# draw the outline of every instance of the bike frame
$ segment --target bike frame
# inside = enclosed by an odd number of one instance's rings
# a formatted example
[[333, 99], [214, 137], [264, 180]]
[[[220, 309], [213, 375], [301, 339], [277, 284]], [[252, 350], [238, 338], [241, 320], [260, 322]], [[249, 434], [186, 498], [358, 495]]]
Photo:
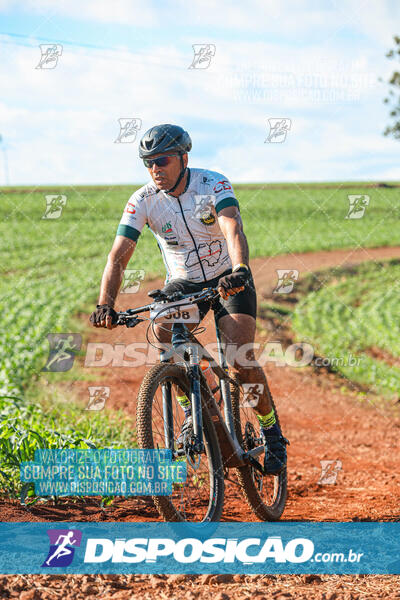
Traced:
[[[183, 323], [174, 323], [172, 327], [172, 341], [173, 351], [160, 351], [160, 362], [168, 362], [172, 354], [175, 353], [181, 356], [188, 371], [190, 380], [190, 394], [195, 442], [194, 450], [199, 453], [204, 451], [202, 424], [202, 398], [200, 386], [206, 386], [206, 408], [209, 412], [215, 428], [220, 445], [224, 466], [228, 468], [244, 466], [250, 462], [255, 467], [253, 459], [264, 452], [264, 446], [261, 445], [247, 452], [242, 449], [239, 443], [235, 432], [228, 366], [224, 354], [220, 330], [214, 314], [219, 364], [215, 364], [215, 360]], [[162, 387], [164, 418], [164, 427], [166, 447], [172, 450], [174, 441], [172, 407], [171, 386], [168, 382]], [[218, 379], [224, 404], [224, 416], [218, 406], [205, 378], [200, 375], [200, 349], [202, 358], [209, 361], [212, 370]]]
[[[219, 363], [215, 364], [215, 360], [207, 351], [191, 332], [184, 323], [172, 323], [172, 348], [168, 350], [160, 350], [160, 363], [167, 363], [174, 354], [181, 357], [190, 379], [190, 398], [191, 402], [195, 443], [193, 450], [198, 454], [204, 451], [202, 419], [202, 402], [201, 385], [206, 387], [205, 402], [205, 407], [209, 412], [215, 428], [218, 439], [225, 468], [240, 467], [250, 464], [263, 474], [263, 469], [255, 457], [265, 452], [264, 445], [260, 445], [248, 451], [244, 451], [239, 444], [235, 431], [232, 406], [228, 365], [223, 350], [221, 334], [215, 314], [214, 315]], [[162, 396], [164, 419], [164, 432], [166, 448], [171, 449], [173, 457], [178, 455], [174, 448], [173, 410], [172, 406], [171, 383], [162, 384]], [[224, 404], [224, 416], [220, 411], [215, 399], [200, 369], [200, 348], [202, 352], [201, 357], [209, 361], [212, 370], [218, 379]], [[137, 319], [135, 315], [150, 311], [155, 305], [151, 304], [135, 309], [129, 309], [121, 315], [130, 319], [124, 322], [127, 327], [133, 327], [143, 319]], [[165, 304], [165, 309], [179, 308], [183, 305], [196, 304], [204, 298], [195, 294], [188, 294], [178, 301], [170, 301]], [[204, 293], [209, 292], [207, 288]]]

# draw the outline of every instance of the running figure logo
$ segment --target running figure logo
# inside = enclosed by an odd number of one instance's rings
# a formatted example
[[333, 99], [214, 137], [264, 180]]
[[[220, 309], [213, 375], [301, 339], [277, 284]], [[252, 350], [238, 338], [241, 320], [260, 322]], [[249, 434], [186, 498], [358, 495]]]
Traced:
[[195, 202], [194, 209], [194, 216], [199, 219], [203, 224], [208, 226], [214, 224], [216, 219], [212, 212], [213, 200], [216, 196], [208, 195], [195, 195], [194, 198]]
[[59, 56], [62, 56], [63, 46], [60, 44], [40, 44], [39, 46], [41, 53], [41, 57], [39, 63], [36, 67], [36, 69], [54, 69], [57, 65]]
[[75, 529], [54, 529], [50, 530], [46, 530], [50, 541], [50, 547], [47, 557], [41, 567], [65, 567], [71, 564], [74, 556], [75, 548], [80, 547], [82, 536], [82, 531]]
[[269, 134], [266, 139], [264, 143], [282, 143], [285, 141], [287, 134], [291, 127], [291, 119], [287, 118], [272, 118], [268, 120], [270, 129]]
[[131, 269], [126, 269], [124, 273], [123, 281], [121, 286], [120, 293], [135, 293], [139, 290], [141, 282], [144, 278], [145, 274], [145, 270]]
[[295, 281], [297, 281], [299, 274], [298, 270], [292, 269], [294, 270], [288, 269], [277, 269], [278, 283], [276, 287], [273, 291], [273, 293], [290, 293], [293, 289]]
[[363, 218], [366, 208], [369, 204], [370, 197], [367, 195], [348, 195], [349, 205], [349, 209], [347, 214], [345, 218], [348, 219], [354, 219]]
[[142, 124], [142, 120], [139, 118], [119, 118], [120, 131], [117, 138], [113, 143], [132, 143], [136, 140], [137, 133], [141, 128]]
[[90, 398], [87, 406], [85, 410], [101, 410], [104, 408], [106, 400], [110, 397], [110, 388], [107, 386], [89, 386], [88, 389]]
[[342, 462], [339, 460], [320, 460], [321, 468], [321, 472], [320, 477], [317, 483], [320, 485], [330, 485], [335, 484], [337, 479], [338, 473], [342, 468]]
[[207, 69], [211, 63], [211, 59], [215, 54], [216, 50], [216, 46], [213, 44], [193, 44], [194, 57], [189, 69]]
[[80, 334], [48, 334], [47, 337], [49, 341], [50, 349], [48, 360], [42, 371], [63, 372], [68, 371], [73, 365], [76, 352], [80, 350], [82, 342], [82, 338]]
[[63, 209], [67, 201], [67, 197], [64, 195], [45, 195], [46, 203], [46, 209], [42, 219], [56, 219], [60, 217]]
[[253, 408], [257, 406], [264, 389], [264, 385], [257, 383], [242, 383], [244, 397], [243, 398], [242, 407], [249, 408]]

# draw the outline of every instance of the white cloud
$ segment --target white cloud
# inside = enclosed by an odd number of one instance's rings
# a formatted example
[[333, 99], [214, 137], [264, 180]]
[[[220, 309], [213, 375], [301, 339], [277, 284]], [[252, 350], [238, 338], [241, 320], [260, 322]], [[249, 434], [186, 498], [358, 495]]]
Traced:
[[[118, 117], [139, 117], [144, 122], [141, 133], [156, 122], [175, 122], [187, 127], [193, 136], [192, 164], [223, 171], [233, 181], [291, 181], [352, 178], [379, 178], [393, 170], [389, 158], [397, 149], [396, 143], [381, 136], [388, 110], [382, 103], [385, 90], [376, 81], [380, 73], [384, 78], [392, 66], [381, 51], [380, 41], [352, 46], [329, 42], [322, 46], [318, 42], [297, 48], [284, 40], [252, 41], [247, 35], [247, 41], [216, 39], [217, 52], [208, 70], [188, 70], [192, 58], [191, 39], [182, 36], [179, 45], [164, 38], [148, 52], [98, 50], [65, 46], [56, 68], [51, 70], [35, 69], [40, 55], [38, 47], [6, 46], [0, 66], [0, 80], [9, 82], [3, 89], [3, 102], [0, 106], [3, 136], [8, 148], [12, 183], [109, 182], [143, 181], [147, 174], [137, 159], [137, 144], [113, 144], [118, 132]], [[326, 11], [308, 11], [304, 17], [308, 2], [301, 2], [293, 12], [274, 7], [274, 17], [264, 25], [271, 30], [274, 18], [288, 32], [303, 9], [302, 24], [325, 31], [322, 18]], [[225, 18], [229, 28], [236, 27], [242, 14], [244, 31], [252, 20], [256, 26], [272, 5], [261, 1], [253, 2], [254, 11], [233, 8]], [[292, 118], [292, 127], [285, 144], [264, 144], [269, 116]], [[198, 22], [204, 11], [204, 25], [210, 21], [210, 2], [195, 3], [191, 13], [192, 24]], [[115, 20], [123, 14], [131, 18], [137, 4], [132, 2], [127, 9], [121, 0], [115, 12]], [[99, 0], [99, 14], [87, 18], [101, 20], [112, 5]], [[57, 7], [57, 11], [77, 11], [77, 3], [73, 1]], [[225, 3], [216, 5], [212, 18], [218, 23]], [[327, 33], [342, 19], [338, 10], [332, 17]], [[153, 20], [154, 5], [149, 4], [143, 23]], [[382, 158], [386, 163], [366, 164], [367, 155]], [[95, 8], [87, 2], [80, 12], [83, 19]], [[43, 11], [53, 3], [40, 0], [35, 5]], [[351, 101], [349, 94], [355, 91], [359, 99]], [[185, 19], [175, 7], [176, 20]], [[369, 22], [366, 18], [359, 27], [366, 28]], [[386, 23], [383, 9], [380, 13]]]

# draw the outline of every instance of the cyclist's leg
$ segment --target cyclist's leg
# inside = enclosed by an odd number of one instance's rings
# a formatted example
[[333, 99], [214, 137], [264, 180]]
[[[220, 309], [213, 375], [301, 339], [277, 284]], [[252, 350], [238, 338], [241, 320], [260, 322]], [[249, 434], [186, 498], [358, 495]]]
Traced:
[[[233, 345], [233, 352], [228, 350], [226, 358], [232, 374], [238, 378], [241, 384], [253, 384], [257, 387], [254, 392], [258, 397], [253, 407], [257, 414], [265, 415], [269, 414], [272, 409], [271, 398], [271, 394], [264, 371], [255, 358], [254, 353], [254, 341], [256, 325], [256, 321], [254, 317], [248, 314], [240, 313], [228, 313], [222, 316], [217, 317], [222, 339], [224, 343]], [[261, 383], [261, 387], [257, 385]]]
[[225, 301], [221, 299], [216, 314], [223, 342], [234, 344], [235, 351], [232, 357], [228, 354], [227, 358], [229, 366], [242, 384], [252, 384], [247, 387], [253, 392], [251, 399], [253, 409], [260, 424], [260, 430], [266, 445], [264, 468], [266, 473], [277, 474], [286, 466], [286, 441], [283, 437], [275, 417], [275, 413], [272, 404], [272, 397], [264, 371], [255, 359], [254, 352], [254, 342], [256, 326], [256, 296], [254, 284], [245, 288], [242, 292], [230, 297]]
[[255, 358], [254, 353], [254, 342], [256, 327], [257, 298], [252, 276], [250, 282], [243, 291], [231, 296], [226, 300], [220, 298], [215, 313], [224, 343], [233, 345], [234, 352], [227, 352], [227, 360], [230, 368], [242, 384], [262, 384], [262, 392], [254, 409], [259, 414], [266, 415], [272, 410], [271, 395], [265, 373]]

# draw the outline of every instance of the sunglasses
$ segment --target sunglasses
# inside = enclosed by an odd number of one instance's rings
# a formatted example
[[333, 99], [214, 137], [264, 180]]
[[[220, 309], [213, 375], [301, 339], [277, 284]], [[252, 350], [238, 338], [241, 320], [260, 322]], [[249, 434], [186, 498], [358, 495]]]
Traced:
[[180, 156], [177, 154], [170, 154], [172, 155], [167, 155], [161, 156], [155, 159], [143, 159], [143, 162], [146, 168], [152, 168], [154, 164], [157, 166], [162, 167], [167, 166], [170, 162], [170, 157], [176, 156]]

